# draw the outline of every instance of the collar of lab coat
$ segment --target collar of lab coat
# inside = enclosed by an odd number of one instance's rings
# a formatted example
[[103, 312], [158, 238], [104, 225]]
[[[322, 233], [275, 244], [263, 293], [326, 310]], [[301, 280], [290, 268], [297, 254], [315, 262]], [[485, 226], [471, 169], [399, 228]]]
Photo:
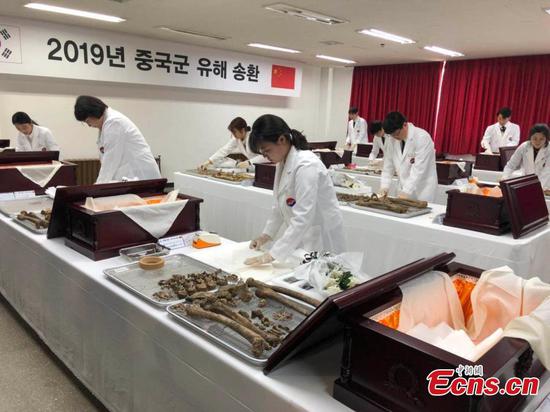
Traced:
[[[409, 152], [410, 152], [413, 145], [415, 129], [415, 126], [411, 123], [409, 121], [408, 126], [407, 138], [406, 140], [405, 147], [402, 153], [401, 152], [400, 147], [399, 148], [399, 152], [401, 155], [401, 160], [402, 162], [407, 159], [407, 156]], [[401, 143], [399, 141], [399, 146]]]
[[540, 164], [545, 162], [548, 154], [548, 150], [550, 150], [548, 146], [544, 146], [540, 149], [536, 159], [534, 157], [534, 149], [531, 143], [529, 141], [528, 145], [527, 154], [527, 159], [531, 164], [536, 165]]
[[279, 193], [283, 193], [285, 188], [287, 187], [290, 181], [290, 176], [297, 166], [298, 157], [298, 153], [297, 149], [292, 145], [285, 160], [284, 166], [280, 168], [281, 172], [279, 181], [278, 190]]
[[25, 137], [31, 141], [34, 141], [36, 137], [37, 137], [39, 132], [38, 127], [38, 126], [33, 124], [33, 128], [31, 134], [29, 135], [24, 135]]

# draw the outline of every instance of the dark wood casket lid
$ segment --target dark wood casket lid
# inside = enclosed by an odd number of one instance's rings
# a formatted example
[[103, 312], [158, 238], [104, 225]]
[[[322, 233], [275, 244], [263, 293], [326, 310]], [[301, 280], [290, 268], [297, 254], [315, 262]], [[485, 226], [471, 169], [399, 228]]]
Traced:
[[370, 280], [353, 288], [328, 297], [296, 328], [288, 335], [279, 347], [269, 358], [263, 370], [266, 374], [296, 354], [335, 334], [343, 325], [340, 319], [341, 316], [358, 310], [364, 313], [380, 305], [380, 299], [394, 292], [402, 284], [418, 277], [438, 266], [447, 264], [455, 258], [455, 253], [443, 253], [430, 258], [425, 258], [406, 265]]
[[0, 139], [0, 148], [4, 148], [9, 147], [10, 143], [10, 140], [8, 139]]
[[335, 150], [336, 149], [337, 141], [324, 141], [314, 142], [308, 141], [308, 143], [310, 150], [325, 149]]
[[518, 146], [504, 146], [506, 147], [501, 147], [499, 148], [500, 158], [500, 163], [501, 169], [502, 171], [516, 150]]
[[516, 239], [547, 224], [549, 220], [548, 208], [547, 208], [542, 187], [536, 175], [534, 174], [506, 180], [499, 183], [502, 190], [505, 203], [511, 223], [513, 237]]
[[52, 211], [51, 221], [48, 228], [47, 238], [63, 237], [66, 233], [67, 219], [67, 209], [70, 204], [83, 201], [88, 197], [102, 197], [129, 194], [149, 194], [162, 193], [167, 183], [167, 179], [155, 179], [151, 180], [90, 185], [57, 188]]
[[368, 143], [366, 144], [357, 144], [356, 156], [361, 157], [369, 157], [370, 154], [373, 148], [373, 144], [372, 143]]
[[9, 152], [5, 151], [0, 153], [0, 164], [4, 165], [9, 164], [15, 163], [38, 162], [48, 162], [55, 161], [59, 160], [59, 151], [39, 151], [17, 152]]

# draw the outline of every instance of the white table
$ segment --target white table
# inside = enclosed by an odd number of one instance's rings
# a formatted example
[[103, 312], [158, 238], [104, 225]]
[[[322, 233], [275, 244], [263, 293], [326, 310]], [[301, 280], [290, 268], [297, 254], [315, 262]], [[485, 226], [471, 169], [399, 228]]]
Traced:
[[[0, 217], [0, 292], [49, 347], [91, 392], [111, 411], [155, 412], [182, 411], [350, 411], [332, 397], [332, 384], [339, 372], [341, 346], [334, 344], [301, 357], [265, 376], [260, 369], [244, 362], [173, 321], [166, 312], [150, 305], [111, 282], [102, 274], [103, 269], [127, 263], [121, 257], [95, 262], [64, 246], [62, 239], [47, 240], [45, 235], [35, 235], [4, 217]], [[181, 250], [198, 259], [209, 250]]]
[[[445, 212], [445, 206], [432, 204], [433, 213], [409, 219], [397, 218], [342, 206], [348, 251], [365, 251], [363, 268], [369, 275], [378, 275], [421, 258], [432, 256], [442, 252], [454, 252], [457, 256], [457, 261], [482, 268], [492, 268], [504, 265], [510, 266], [517, 274], [526, 277], [538, 276], [550, 283], [550, 255], [547, 250], [550, 239], [550, 230], [548, 226], [519, 239], [513, 239], [511, 234], [496, 236], [432, 223], [434, 216]], [[272, 191], [249, 186], [236, 185], [181, 173], [175, 173], [174, 178], [175, 187], [184, 193], [202, 198], [206, 201], [201, 206], [201, 224], [203, 229], [217, 232], [225, 237], [240, 241], [248, 240], [261, 233], [269, 213], [272, 202]]]

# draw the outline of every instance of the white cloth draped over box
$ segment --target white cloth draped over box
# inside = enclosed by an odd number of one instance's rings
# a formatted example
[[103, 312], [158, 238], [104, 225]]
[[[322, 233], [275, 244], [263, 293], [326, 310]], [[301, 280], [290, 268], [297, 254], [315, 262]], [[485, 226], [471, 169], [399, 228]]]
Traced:
[[[342, 348], [339, 343], [321, 348], [294, 360], [266, 377], [260, 368], [248, 364], [187, 328], [178, 324], [164, 311], [151, 305], [107, 279], [103, 273], [104, 269], [124, 265], [127, 261], [120, 257], [95, 262], [65, 246], [63, 238], [47, 240], [45, 235], [36, 235], [6, 218], [0, 216], [0, 292], [46, 344], [90, 391], [112, 412], [149, 412], [210, 411], [241, 412], [259, 411], [270, 412], [289, 411], [350, 412], [348, 408], [332, 398], [332, 385], [338, 375]], [[177, 249], [174, 253], [185, 253], [199, 260], [206, 253], [214, 260], [214, 249], [220, 250], [231, 241], [222, 238], [222, 246], [199, 250], [191, 248]]]
[[51, 180], [57, 172], [63, 165], [60, 161], [54, 161], [49, 165], [30, 165], [16, 166], [17, 170], [26, 178], [41, 187], [45, 187]]
[[[364, 272], [372, 276], [381, 274], [418, 259], [444, 252], [455, 252], [458, 261], [482, 268], [498, 267], [506, 265], [512, 268], [515, 273], [523, 277], [539, 276], [543, 281], [550, 282], [550, 255], [547, 251], [550, 240], [550, 230], [548, 226], [518, 239], [513, 239], [510, 233], [500, 236], [496, 236], [432, 223], [434, 216], [445, 212], [445, 206], [432, 204], [433, 210], [431, 214], [405, 219], [355, 209], [341, 205], [348, 251], [365, 251]], [[203, 198], [204, 202], [201, 206], [201, 225], [202, 229], [216, 232], [221, 235], [239, 241], [250, 240], [262, 230], [271, 210], [273, 196], [272, 191], [253, 187], [248, 187], [224, 183], [182, 173], [175, 173], [174, 178], [175, 187], [179, 188], [182, 193]]]

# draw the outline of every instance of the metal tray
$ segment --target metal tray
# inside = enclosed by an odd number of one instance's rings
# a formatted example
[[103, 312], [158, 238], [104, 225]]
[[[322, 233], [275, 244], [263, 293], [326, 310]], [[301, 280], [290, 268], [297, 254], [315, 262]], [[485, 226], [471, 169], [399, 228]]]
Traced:
[[196, 171], [192, 170], [188, 170], [184, 173], [189, 174], [197, 177], [201, 177], [203, 178], [234, 185], [241, 185], [246, 184], [245, 182], [254, 180], [254, 175], [250, 173], [246, 173], [250, 175], [250, 178], [243, 181], [232, 181], [224, 179], [217, 178], [212, 176], [206, 175], [201, 174]]
[[[264, 351], [261, 357], [254, 357], [251, 352], [251, 345], [246, 339], [230, 328], [217, 322], [188, 316], [174, 309], [177, 304], [173, 304], [167, 307], [168, 313], [180, 323], [188, 327], [204, 336], [211, 341], [221, 346], [250, 363], [259, 366], [265, 366], [270, 355], [276, 350], [278, 346], [268, 351]], [[267, 299], [267, 306], [260, 309], [268, 316], [271, 317], [274, 312], [284, 309], [293, 314], [292, 319], [280, 323], [287, 327], [292, 331], [307, 317], [275, 301]], [[258, 299], [255, 295], [249, 303], [241, 302], [235, 310], [243, 310], [249, 312], [254, 309], [258, 309], [257, 305]], [[288, 300], [292, 300], [313, 311], [313, 307], [291, 298], [283, 294]]]
[[376, 176], [381, 177], [382, 170], [378, 171], [378, 169], [358, 169], [360, 170], [354, 169], [336, 169], [336, 171], [340, 172], [356, 174], [357, 175]]
[[[358, 195], [366, 195], [370, 196], [373, 192], [372, 193], [372, 188], [368, 187], [368, 191], [366, 188], [358, 189], [354, 189], [337, 186], [335, 186], [335, 191], [337, 194]], [[341, 200], [338, 201], [340, 205], [344, 206], [349, 204], [349, 202], [345, 201], [340, 201]]]
[[42, 234], [47, 234], [49, 228], [45, 228], [37, 229], [32, 222], [26, 221], [22, 221], [18, 219], [15, 217], [13, 217], [13, 221], [22, 226], [34, 233], [44, 235]]
[[24, 210], [29, 212], [33, 212], [38, 213], [45, 209], [52, 209], [53, 205], [53, 200], [46, 196], [37, 196], [33, 198], [9, 200], [0, 202], [0, 212], [5, 215], [12, 218], [20, 212]]
[[359, 206], [351, 202], [348, 206], [355, 209], [367, 211], [380, 214], [396, 217], [405, 219], [423, 215], [428, 214], [433, 210], [429, 207], [422, 209], [414, 208], [410, 208], [410, 212], [401, 214], [381, 209], [373, 208], [369, 207]]
[[170, 249], [167, 248], [157, 243], [149, 243], [143, 245], [132, 247], [120, 249], [119, 254], [128, 260], [134, 262], [145, 256], [164, 256], [170, 254]]
[[[180, 274], [184, 275], [196, 272], [209, 271], [215, 272], [217, 269], [182, 254], [175, 254], [165, 257], [165, 263], [164, 267], [154, 270], [144, 270], [140, 267], [138, 262], [104, 270], [104, 274], [111, 280], [156, 306], [164, 308], [174, 303], [183, 301], [183, 299], [176, 298], [172, 300], [159, 300], [153, 297], [153, 294], [161, 290], [158, 281], [170, 279], [174, 274]], [[222, 274], [227, 275], [224, 271]]]

